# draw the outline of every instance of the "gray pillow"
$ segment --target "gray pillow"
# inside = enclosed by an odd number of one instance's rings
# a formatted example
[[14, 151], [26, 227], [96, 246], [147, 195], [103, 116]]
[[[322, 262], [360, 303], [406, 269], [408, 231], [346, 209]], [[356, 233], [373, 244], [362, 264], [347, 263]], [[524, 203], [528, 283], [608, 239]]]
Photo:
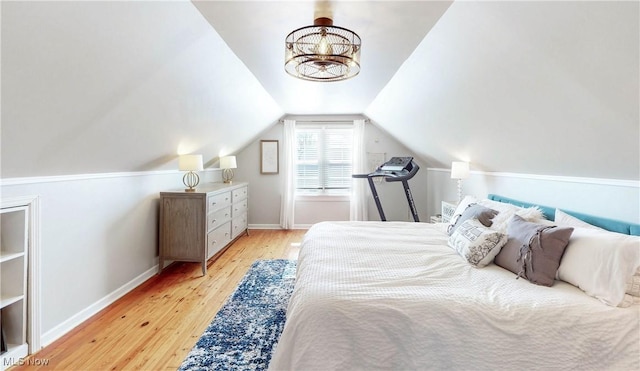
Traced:
[[469, 219], [477, 219], [484, 226], [489, 228], [492, 224], [492, 220], [498, 213], [498, 211], [494, 210], [478, 204], [470, 204], [456, 220], [454, 224], [449, 227], [448, 232], [449, 236], [453, 235], [454, 231], [465, 221]]
[[531, 282], [539, 285], [552, 286], [561, 260], [574, 228], [551, 226], [528, 222], [519, 216], [514, 214], [507, 228], [508, 239], [506, 244], [495, 258], [495, 264], [515, 273], [520, 277], [524, 277]]

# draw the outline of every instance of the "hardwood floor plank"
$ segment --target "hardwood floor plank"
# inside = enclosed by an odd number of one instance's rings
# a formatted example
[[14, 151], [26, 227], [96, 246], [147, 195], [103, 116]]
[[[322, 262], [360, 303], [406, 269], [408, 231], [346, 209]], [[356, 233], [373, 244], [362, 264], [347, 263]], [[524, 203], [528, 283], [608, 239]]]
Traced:
[[[24, 365], [11, 367], [11, 371], [30, 370], [174, 370], [178, 368], [186, 356], [254, 261], [262, 259], [297, 259], [298, 245], [307, 230], [251, 230], [249, 236], [242, 236], [216, 260], [209, 263], [206, 276], [201, 276], [200, 264], [194, 263], [175, 263], [147, 281], [64, 336], [30, 357]], [[46, 365], [30, 365], [29, 359], [48, 361]]]

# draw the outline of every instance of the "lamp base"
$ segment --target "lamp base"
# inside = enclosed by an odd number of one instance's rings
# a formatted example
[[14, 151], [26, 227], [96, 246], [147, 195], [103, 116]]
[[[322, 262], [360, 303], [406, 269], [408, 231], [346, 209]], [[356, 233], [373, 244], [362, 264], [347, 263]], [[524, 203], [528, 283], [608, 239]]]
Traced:
[[183, 177], [183, 181], [184, 185], [188, 187], [185, 191], [186, 192], [195, 192], [196, 190], [195, 188], [199, 183], [200, 178], [199, 178], [198, 174], [193, 171], [188, 171]]
[[234, 175], [234, 173], [232, 169], [223, 169], [222, 176], [223, 174], [223, 179], [224, 183], [231, 184], [232, 184], [232, 180]]

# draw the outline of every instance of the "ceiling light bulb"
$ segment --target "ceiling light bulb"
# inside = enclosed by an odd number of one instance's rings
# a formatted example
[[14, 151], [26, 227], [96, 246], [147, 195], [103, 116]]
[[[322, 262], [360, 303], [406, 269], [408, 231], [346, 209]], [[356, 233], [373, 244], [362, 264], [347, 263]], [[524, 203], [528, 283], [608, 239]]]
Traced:
[[326, 34], [326, 29], [323, 28], [321, 31], [321, 38], [317, 45], [316, 46], [316, 53], [320, 54], [321, 55], [331, 55], [333, 52], [331, 44], [327, 41]]

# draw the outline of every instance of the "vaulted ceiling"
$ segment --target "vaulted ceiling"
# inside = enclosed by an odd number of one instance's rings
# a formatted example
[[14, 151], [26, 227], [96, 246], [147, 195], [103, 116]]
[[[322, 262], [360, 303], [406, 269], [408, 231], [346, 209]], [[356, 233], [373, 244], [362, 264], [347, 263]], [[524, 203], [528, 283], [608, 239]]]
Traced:
[[[363, 113], [440, 18], [453, 1], [317, 1], [237, 1], [233, 2], [211, 1], [192, 1], [207, 20], [287, 114], [330, 114]], [[361, 58], [362, 70], [356, 78], [332, 83], [314, 83], [293, 78], [284, 72], [284, 39], [287, 34], [297, 28], [312, 25], [314, 18], [328, 16], [334, 20], [334, 25], [347, 28], [357, 33], [363, 41]]]
[[[407, 146], [428, 167], [448, 167], [452, 160], [470, 160], [474, 170], [640, 180], [640, 4], [636, 1], [200, 1], [157, 1], [98, 2], [76, 1], [28, 2], [1, 2], [2, 50], [2, 177], [40, 176], [97, 172], [175, 169], [177, 153], [202, 152], [210, 166], [221, 155], [240, 151], [286, 114], [365, 114], [375, 124]], [[335, 24], [354, 30], [362, 37], [361, 73], [350, 81], [317, 83], [294, 79], [284, 72], [284, 38], [292, 29], [311, 24], [315, 16], [331, 14]]]

